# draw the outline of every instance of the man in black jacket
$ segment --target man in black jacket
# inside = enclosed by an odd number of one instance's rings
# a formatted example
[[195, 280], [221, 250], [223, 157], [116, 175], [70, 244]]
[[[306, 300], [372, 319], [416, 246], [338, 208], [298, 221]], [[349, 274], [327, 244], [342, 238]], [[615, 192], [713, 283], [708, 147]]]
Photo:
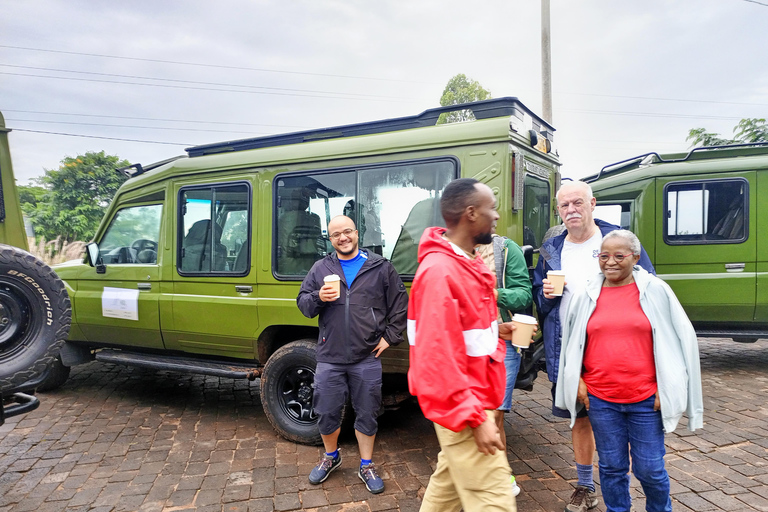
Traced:
[[[316, 262], [303, 281], [297, 300], [299, 308], [309, 319], [319, 315], [319, 335], [317, 349], [317, 366], [314, 385], [313, 407], [319, 418], [319, 428], [326, 452], [308, 477], [311, 484], [320, 484], [342, 463], [337, 442], [339, 434], [342, 410], [349, 395], [356, 415], [354, 426], [361, 458], [358, 475], [371, 493], [378, 494], [385, 489], [372, 461], [375, 436], [377, 429], [377, 416], [381, 403], [382, 368], [379, 356], [388, 347], [402, 342], [407, 318], [407, 296], [404, 285], [390, 262], [374, 253], [359, 249], [356, 226], [350, 217], [338, 216], [329, 221], [328, 230], [335, 252]], [[324, 284], [324, 278], [331, 275], [339, 276], [340, 294], [332, 284]]]

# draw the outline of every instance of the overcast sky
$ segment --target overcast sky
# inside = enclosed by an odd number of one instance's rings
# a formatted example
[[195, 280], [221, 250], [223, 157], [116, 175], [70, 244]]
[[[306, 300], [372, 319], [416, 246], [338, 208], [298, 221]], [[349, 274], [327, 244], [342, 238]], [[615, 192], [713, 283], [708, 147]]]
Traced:
[[[63, 157], [102, 150], [133, 162], [146, 164], [180, 154], [190, 145], [409, 115], [437, 106], [447, 80], [460, 72], [479, 82], [496, 97], [515, 96], [535, 112], [541, 112], [540, 5], [537, 0], [399, 0], [166, 1], [0, 0], [0, 107], [9, 128], [14, 168], [20, 184], [56, 166]], [[685, 139], [690, 128], [701, 127], [727, 136], [742, 117], [768, 117], [768, 0], [551, 0], [553, 123], [564, 176], [577, 178], [594, 173], [604, 165], [650, 151], [686, 151], [690, 145]]]

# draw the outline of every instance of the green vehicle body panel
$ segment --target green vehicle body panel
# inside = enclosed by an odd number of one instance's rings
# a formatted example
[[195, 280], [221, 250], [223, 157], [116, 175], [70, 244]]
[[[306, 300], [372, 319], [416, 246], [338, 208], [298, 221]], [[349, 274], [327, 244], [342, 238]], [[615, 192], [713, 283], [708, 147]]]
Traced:
[[[295, 304], [301, 280], [278, 278], [273, 272], [274, 215], [276, 178], [303, 172], [321, 173], [326, 170], [357, 169], [402, 162], [416, 162], [433, 158], [449, 158], [458, 162], [461, 177], [473, 177], [489, 185], [497, 195], [500, 218], [497, 231], [523, 245], [524, 209], [513, 210], [514, 167], [525, 163], [547, 173], [540, 177], [549, 184], [548, 211], [550, 223], [554, 222], [554, 195], [560, 178], [558, 157], [532, 148], [529, 134], [510, 131], [509, 116], [477, 121], [194, 157], [183, 157], [127, 180], [116, 194], [94, 238], [101, 243], [109, 226], [121, 208], [162, 203], [163, 210], [157, 249], [157, 264], [107, 264], [105, 274], [83, 261], [56, 267], [73, 297], [73, 323], [69, 340], [95, 347], [112, 346], [165, 351], [195, 355], [265, 362], [278, 347], [296, 339], [317, 338], [317, 319], [304, 318]], [[222, 184], [232, 182], [247, 184], [251, 193], [250, 260], [246, 275], [181, 275], [177, 269], [180, 190], [185, 187]], [[104, 317], [101, 297], [105, 286], [133, 290], [142, 287], [138, 295], [138, 320]], [[384, 372], [404, 373], [408, 366], [408, 346], [406, 342], [383, 353]]]
[[[591, 184], [599, 206], [623, 204], [630, 209], [628, 228], [637, 234], [653, 262], [658, 275], [671, 286], [700, 335], [711, 336], [721, 335], [751, 339], [768, 336], [768, 145], [749, 147], [706, 149], [693, 153], [687, 160], [685, 154], [659, 155], [662, 160], [686, 160], [675, 162], [663, 162], [658, 159], [646, 166], [633, 162], [623, 168], [619, 164], [601, 175], [583, 179]], [[677, 214], [672, 196], [678, 190], [701, 185], [708, 189], [706, 200], [715, 195], [714, 189], [725, 184], [740, 185], [748, 207], [733, 207], [723, 215], [734, 215], [743, 221], [743, 235], [719, 241], [714, 233], [719, 229], [708, 222], [706, 234], [713, 239], [682, 243], [665, 232], [678, 221], [669, 219]], [[680, 215], [693, 215], [694, 207], [685, 212], [681, 206]], [[713, 210], [718, 206], [713, 198], [712, 206], [703, 206]]]

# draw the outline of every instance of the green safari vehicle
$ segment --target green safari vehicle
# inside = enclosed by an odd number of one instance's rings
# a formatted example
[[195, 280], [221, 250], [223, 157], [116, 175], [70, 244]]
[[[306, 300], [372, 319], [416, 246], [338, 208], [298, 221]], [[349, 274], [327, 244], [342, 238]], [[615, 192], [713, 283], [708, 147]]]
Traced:
[[664, 154], [650, 153], [607, 166], [596, 175], [583, 179], [591, 184], [598, 204], [595, 216], [620, 225], [637, 234], [655, 266], [658, 275], [671, 285], [700, 337], [730, 337], [739, 342], [753, 342], [760, 338], [768, 338], [768, 142], [725, 146], [695, 148], [686, 154]]
[[[415, 272], [417, 243], [425, 227], [442, 223], [438, 203], [443, 186], [460, 175], [486, 182], [497, 194], [500, 216], [498, 231], [525, 246], [538, 247], [554, 216], [553, 197], [559, 181], [559, 161], [552, 150], [553, 128], [512, 97], [424, 111], [419, 115], [360, 124], [191, 147], [184, 156], [145, 166], [137, 164], [121, 170], [130, 177], [115, 195], [84, 261], [75, 261], [55, 268], [67, 285], [74, 311], [70, 336], [61, 351], [59, 379], [63, 383], [70, 366], [91, 360], [238, 378], [261, 378], [261, 402], [272, 425], [287, 439], [307, 443], [320, 442], [311, 402], [318, 320], [305, 318], [295, 305], [300, 283], [314, 262], [332, 250], [326, 227], [333, 216], [346, 214], [358, 225], [360, 246], [390, 259], [408, 284]], [[404, 377], [408, 367], [408, 344], [387, 350], [383, 356], [385, 379], [393, 382], [390, 404], [407, 395]], [[517, 385], [529, 387], [536, 375], [543, 348], [540, 343], [527, 351]], [[436, 126], [440, 113], [459, 109], [473, 110], [476, 121]]]

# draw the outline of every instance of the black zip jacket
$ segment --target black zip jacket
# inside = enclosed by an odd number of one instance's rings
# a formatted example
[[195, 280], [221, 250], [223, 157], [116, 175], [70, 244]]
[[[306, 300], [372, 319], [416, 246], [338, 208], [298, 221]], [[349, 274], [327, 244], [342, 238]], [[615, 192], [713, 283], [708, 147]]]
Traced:
[[[392, 346], [401, 343], [406, 326], [408, 297], [404, 285], [392, 264], [382, 257], [369, 251], [364, 251], [368, 256], [354, 280], [351, 289], [347, 285], [341, 265], [335, 252], [316, 262], [303, 281], [297, 299], [298, 308], [308, 319], [319, 315], [319, 335], [317, 349], [317, 362], [344, 364], [356, 363], [369, 356], [382, 337]], [[324, 277], [332, 274], [340, 275], [341, 281], [341, 295], [336, 301], [324, 302], [319, 299], [319, 290], [324, 284]]]

